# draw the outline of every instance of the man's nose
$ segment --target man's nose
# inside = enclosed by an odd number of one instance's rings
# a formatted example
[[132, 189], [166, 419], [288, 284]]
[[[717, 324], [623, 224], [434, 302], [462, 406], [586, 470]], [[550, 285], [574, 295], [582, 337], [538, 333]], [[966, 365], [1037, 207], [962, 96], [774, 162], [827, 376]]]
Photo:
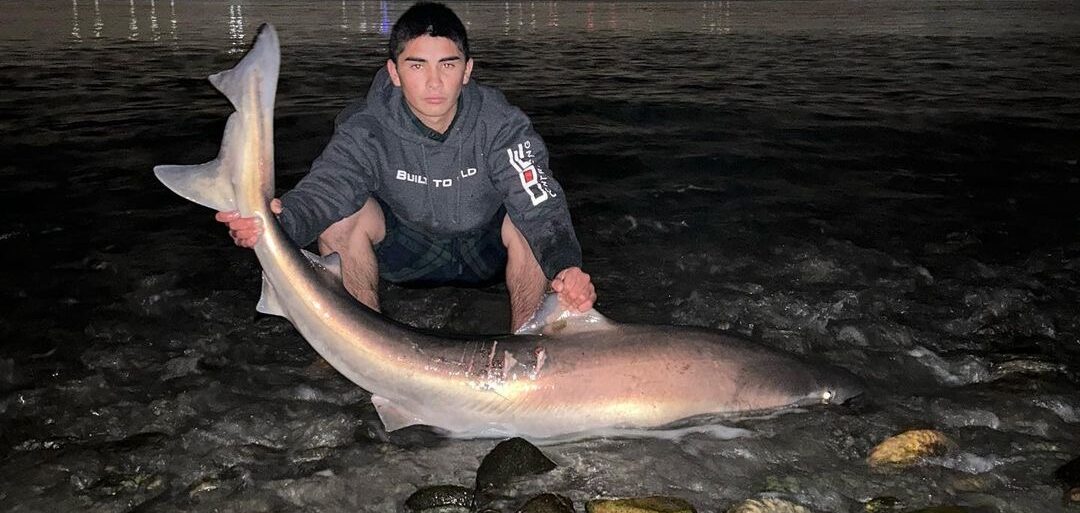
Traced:
[[426, 81], [426, 85], [428, 89], [433, 90], [437, 90], [441, 89], [442, 83], [442, 78], [437, 70], [430, 70], [427, 74]]

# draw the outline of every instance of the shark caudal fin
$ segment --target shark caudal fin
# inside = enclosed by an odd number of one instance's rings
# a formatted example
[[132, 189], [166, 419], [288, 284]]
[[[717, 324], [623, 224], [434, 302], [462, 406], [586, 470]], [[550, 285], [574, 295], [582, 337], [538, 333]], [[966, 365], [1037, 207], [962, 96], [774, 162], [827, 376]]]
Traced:
[[[234, 68], [209, 76], [210, 83], [225, 95], [237, 111], [230, 116], [227, 122], [219, 154], [214, 160], [198, 165], [163, 165], [154, 167], [155, 176], [164, 184], [179, 195], [191, 201], [219, 211], [237, 210], [233, 181], [234, 174], [238, 172], [242, 159], [253, 157], [243, 155], [242, 151], [249, 127], [245, 127], [240, 113], [243, 109], [255, 107], [272, 114], [280, 61], [279, 41], [275, 31], [271, 25], [265, 24], [260, 27], [252, 48]], [[250, 106], [246, 100], [250, 95], [255, 95], [259, 105]]]
[[543, 300], [531, 318], [515, 332], [516, 336], [526, 334], [552, 336], [565, 335], [591, 331], [606, 330], [613, 327], [614, 323], [594, 309], [583, 312], [573, 312], [562, 306], [556, 293], [547, 293]]

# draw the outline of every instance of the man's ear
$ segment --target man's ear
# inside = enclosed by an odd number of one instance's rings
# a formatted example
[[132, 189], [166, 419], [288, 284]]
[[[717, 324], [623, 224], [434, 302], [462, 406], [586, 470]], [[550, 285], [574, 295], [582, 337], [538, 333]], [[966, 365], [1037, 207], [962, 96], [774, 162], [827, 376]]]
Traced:
[[466, 62], [466, 66], [464, 75], [463, 80], [463, 86], [469, 82], [474, 62], [472, 58], [469, 58]]
[[392, 82], [396, 87], [401, 87], [401, 81], [397, 71], [397, 67], [395, 63], [392, 59], [387, 59], [386, 67]]

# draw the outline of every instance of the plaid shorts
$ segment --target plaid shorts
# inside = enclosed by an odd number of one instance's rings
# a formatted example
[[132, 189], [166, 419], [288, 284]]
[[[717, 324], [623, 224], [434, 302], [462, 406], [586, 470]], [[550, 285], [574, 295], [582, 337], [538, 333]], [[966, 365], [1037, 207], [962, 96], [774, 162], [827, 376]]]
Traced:
[[420, 285], [456, 285], [477, 286], [489, 284], [503, 280], [507, 257], [507, 253], [501, 237], [501, 228], [506, 209], [501, 208], [488, 225], [480, 229], [451, 236], [434, 235], [416, 229], [399, 220], [390, 210], [388, 206], [380, 201], [384, 214], [386, 231], [385, 238], [374, 248], [381, 279], [394, 283], [408, 283]]

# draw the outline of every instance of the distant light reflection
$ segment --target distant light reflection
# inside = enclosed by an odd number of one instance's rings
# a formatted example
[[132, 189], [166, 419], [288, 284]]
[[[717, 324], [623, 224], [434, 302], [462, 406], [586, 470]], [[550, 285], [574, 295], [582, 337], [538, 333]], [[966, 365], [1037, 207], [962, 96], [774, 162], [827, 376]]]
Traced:
[[[690, 8], [669, 12], [662, 6], [650, 3], [585, 1], [580, 3], [550, 0], [503, 0], [500, 5], [469, 1], [454, 5], [464, 23], [475, 30], [500, 32], [507, 37], [526, 37], [539, 31], [570, 31], [583, 33], [615, 31], [647, 31], [664, 30], [668, 27], [690, 28], [701, 33], [716, 35], [730, 34], [734, 31], [732, 11], [737, 8], [730, 0], [697, 0]], [[356, 34], [389, 34], [398, 10], [404, 3], [390, 0], [341, 0], [333, 4], [339, 11], [337, 39], [348, 41]], [[128, 13], [121, 11], [115, 21], [121, 21], [125, 13], [128, 18], [128, 39], [135, 41], [145, 36], [139, 29], [148, 27], [148, 39], [157, 42], [169, 39], [179, 41], [179, 17], [184, 15], [182, 3], [179, 14], [175, 0], [168, 0], [168, 12], [158, 13], [157, 6], [162, 0], [128, 0]], [[102, 38], [104, 33], [103, 17], [109, 15], [108, 2], [103, 12], [100, 0], [71, 0], [70, 41], [81, 42], [88, 38]], [[228, 0], [226, 13], [228, 45], [226, 49], [229, 53], [243, 52], [248, 47], [246, 19], [244, 0]], [[87, 28], [84, 16], [91, 5], [93, 9], [92, 25]], [[140, 27], [139, 8], [148, 8], [148, 19], [141, 20], [144, 26]], [[162, 19], [163, 15], [170, 17], [167, 24]]]
[[103, 22], [100, 11], [99, 0], [94, 0], [94, 12], [93, 35], [94, 38], [100, 38], [103, 27]]
[[345, 42], [348, 38], [349, 22], [347, 9], [346, 0], [341, 0], [341, 15], [340, 28], [343, 32], [342, 39]]
[[509, 35], [510, 31], [510, 6], [509, 2], [504, 2], [504, 35]]
[[134, 0], [129, 0], [129, 10], [130, 14], [129, 29], [129, 40], [137, 40], [139, 36], [138, 31], [138, 26], [135, 8]]
[[381, 18], [380, 29], [381, 34], [385, 35], [389, 34], [391, 28], [391, 24], [389, 20], [388, 7], [388, 2], [385, 0], [381, 0], [380, 3]]
[[175, 0], [170, 0], [170, 17], [171, 37], [174, 42], [178, 39], [178, 26], [175, 8]]
[[152, 40], [156, 42], [160, 40], [160, 36], [158, 20], [156, 13], [156, 5], [155, 0], [150, 0], [150, 27]]
[[77, 0], [72, 0], [72, 25], [71, 36], [77, 43], [82, 41], [79, 25], [79, 21], [78, 6]]
[[702, 28], [705, 32], [727, 34], [731, 32], [731, 11], [730, 0], [723, 0], [715, 1], [707, 0], [702, 3]]
[[229, 53], [236, 53], [245, 51], [245, 32], [242, 3], [234, 3], [229, 5], [229, 21], [228, 25], [229, 31], [230, 48]]

